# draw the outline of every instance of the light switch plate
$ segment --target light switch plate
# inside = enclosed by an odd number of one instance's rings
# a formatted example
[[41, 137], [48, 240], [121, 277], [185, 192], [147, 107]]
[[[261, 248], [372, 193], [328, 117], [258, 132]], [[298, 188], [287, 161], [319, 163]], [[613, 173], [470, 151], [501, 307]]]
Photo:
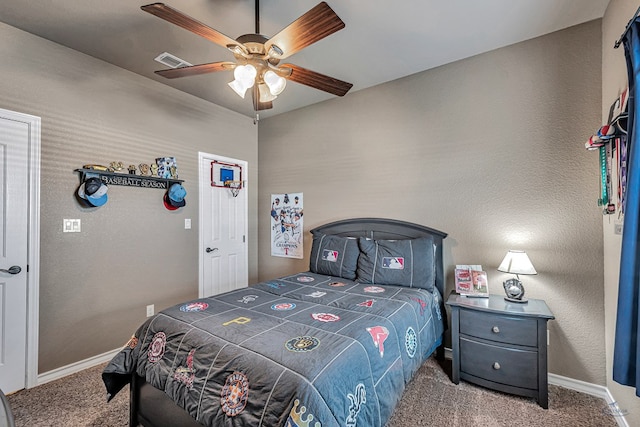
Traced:
[[81, 220], [79, 219], [63, 219], [63, 231], [64, 233], [73, 232], [81, 232]]
[[187, 229], [191, 229], [191, 219], [189, 218], [185, 218], [184, 221], [184, 228]]

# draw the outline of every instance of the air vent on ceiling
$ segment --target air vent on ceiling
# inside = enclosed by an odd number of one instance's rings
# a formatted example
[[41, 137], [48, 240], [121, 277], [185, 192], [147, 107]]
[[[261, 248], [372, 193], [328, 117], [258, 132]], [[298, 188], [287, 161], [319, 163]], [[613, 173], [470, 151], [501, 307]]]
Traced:
[[192, 64], [177, 57], [167, 52], [164, 52], [156, 57], [155, 60], [171, 68], [178, 68], [188, 66], [192, 66]]

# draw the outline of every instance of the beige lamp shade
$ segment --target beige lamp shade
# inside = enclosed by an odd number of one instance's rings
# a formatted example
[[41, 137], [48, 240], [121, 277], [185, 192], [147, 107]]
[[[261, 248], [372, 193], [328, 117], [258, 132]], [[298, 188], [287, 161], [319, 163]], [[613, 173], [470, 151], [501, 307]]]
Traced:
[[520, 275], [518, 274], [529, 275], [535, 275], [537, 273], [525, 251], [509, 250], [505, 257], [499, 266], [498, 271]]

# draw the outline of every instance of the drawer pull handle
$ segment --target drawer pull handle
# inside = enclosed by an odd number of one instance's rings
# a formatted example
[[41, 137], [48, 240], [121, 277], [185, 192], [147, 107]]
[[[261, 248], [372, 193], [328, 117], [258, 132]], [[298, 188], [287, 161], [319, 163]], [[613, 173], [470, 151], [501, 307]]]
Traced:
[[494, 362], [493, 367], [493, 369], [498, 370], [501, 368], [500, 364], [498, 362]]
[[496, 334], [500, 332], [500, 330], [498, 326], [493, 326], [492, 331], [493, 333], [497, 333]]

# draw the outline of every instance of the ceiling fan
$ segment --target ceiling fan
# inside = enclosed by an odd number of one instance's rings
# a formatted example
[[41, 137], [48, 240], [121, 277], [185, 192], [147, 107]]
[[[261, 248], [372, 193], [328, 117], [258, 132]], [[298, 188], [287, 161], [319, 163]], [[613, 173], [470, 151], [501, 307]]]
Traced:
[[255, 1], [256, 26], [255, 33], [242, 35], [235, 40], [200, 22], [162, 3], [157, 3], [141, 6], [142, 10], [203, 37], [230, 50], [234, 55], [236, 62], [223, 61], [156, 71], [157, 74], [170, 79], [228, 70], [234, 70], [234, 80], [228, 84], [239, 96], [244, 97], [247, 90], [252, 89], [253, 106], [255, 111], [273, 108], [272, 102], [285, 88], [287, 80], [298, 83], [339, 96], [344, 96], [354, 85], [289, 63], [280, 65], [280, 61], [292, 55], [306, 47], [344, 28], [345, 24], [329, 6], [326, 2], [321, 2], [269, 39], [259, 33], [259, 0]]

